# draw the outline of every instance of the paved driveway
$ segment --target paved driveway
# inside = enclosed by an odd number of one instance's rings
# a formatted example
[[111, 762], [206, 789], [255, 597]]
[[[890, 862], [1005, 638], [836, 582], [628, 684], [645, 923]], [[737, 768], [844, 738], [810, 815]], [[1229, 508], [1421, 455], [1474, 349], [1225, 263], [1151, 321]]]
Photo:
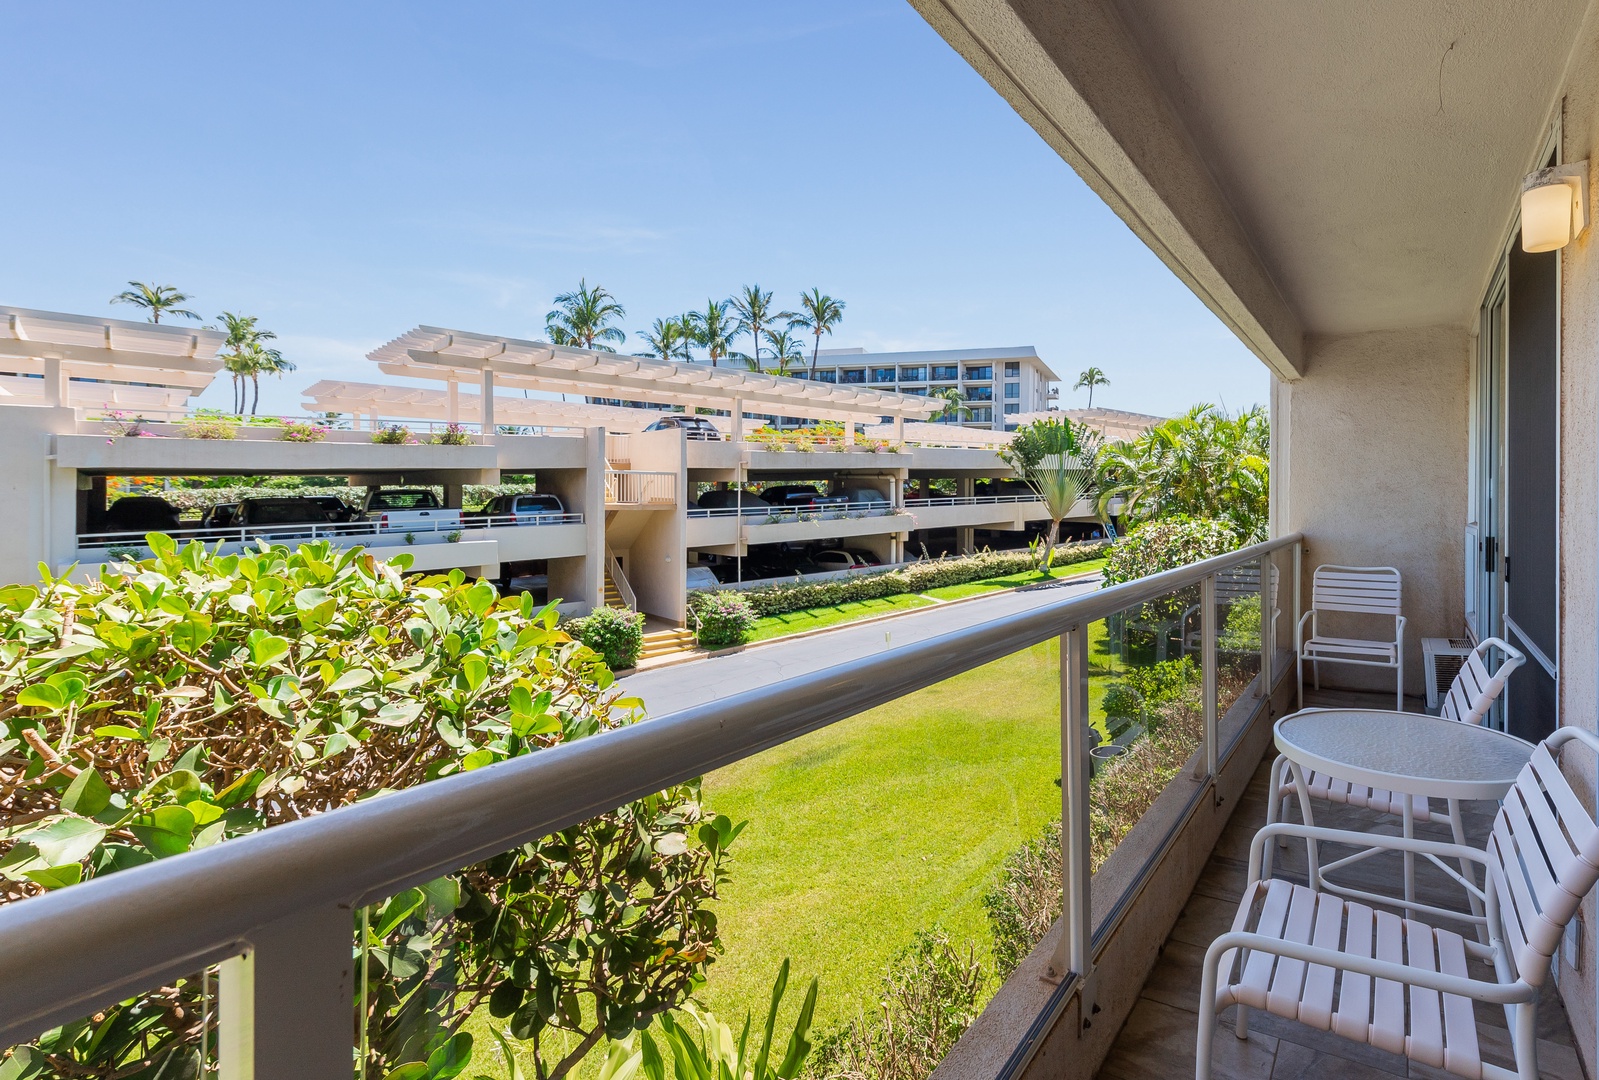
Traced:
[[926, 639], [1099, 588], [1099, 575], [1040, 588], [1010, 591], [971, 600], [916, 609], [902, 615], [858, 625], [847, 624], [827, 632], [794, 639], [781, 639], [751, 647], [742, 652], [638, 672], [622, 681], [627, 692], [643, 699], [649, 716], [659, 716], [828, 667], [842, 659]]

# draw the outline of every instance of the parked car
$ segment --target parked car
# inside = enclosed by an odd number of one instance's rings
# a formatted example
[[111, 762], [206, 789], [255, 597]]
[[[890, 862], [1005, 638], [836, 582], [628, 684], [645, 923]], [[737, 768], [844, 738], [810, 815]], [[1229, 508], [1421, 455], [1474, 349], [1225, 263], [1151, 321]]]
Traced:
[[462, 523], [461, 510], [444, 508], [436, 494], [429, 489], [379, 489], [369, 493], [363, 509], [366, 519], [375, 523], [377, 532], [445, 531], [459, 529]]
[[876, 554], [868, 550], [851, 548], [845, 550], [854, 557], [858, 566], [882, 566], [882, 561]]
[[697, 501], [697, 506], [701, 509], [731, 509], [738, 506], [741, 514], [765, 514], [770, 512], [772, 504], [760, 496], [747, 491], [735, 490], [711, 490], [701, 495]]
[[177, 507], [157, 496], [123, 496], [110, 505], [107, 511], [102, 532], [133, 532], [170, 531], [179, 528], [180, 513]]
[[843, 570], [881, 565], [881, 560], [874, 553], [861, 549], [831, 549], [812, 555], [812, 561], [824, 570]]
[[201, 518], [201, 527], [208, 529], [219, 529], [226, 528], [234, 524], [238, 506], [237, 502], [215, 504], [204, 511]]
[[687, 570], [687, 589], [691, 591], [699, 589], [715, 589], [719, 584], [718, 578], [710, 567], [704, 566], [689, 566]]
[[862, 510], [870, 512], [883, 512], [891, 509], [891, 501], [875, 488], [846, 488], [844, 495], [851, 509]]
[[328, 514], [318, 500], [304, 497], [281, 498], [246, 498], [239, 501], [232, 525], [253, 530], [251, 535], [271, 540], [309, 539], [320, 534], [326, 535], [328, 530], [315, 527], [331, 525]]
[[681, 414], [664, 415], [646, 427], [644, 431], [675, 430], [684, 430], [688, 439], [704, 441], [722, 441], [723, 437], [717, 427], [704, 417]]
[[466, 521], [488, 518], [511, 518], [510, 524], [520, 526], [553, 523], [567, 512], [558, 496], [546, 493], [520, 493], [494, 496], [478, 510], [463, 515]]
[[339, 523], [357, 521], [361, 513], [336, 496], [316, 496], [301, 496], [306, 500], [314, 503], [321, 507], [327, 516], [328, 522]]
[[794, 509], [831, 507], [848, 508], [849, 498], [845, 495], [822, 495], [814, 485], [780, 485], [765, 489], [761, 496], [768, 502], [777, 507]]

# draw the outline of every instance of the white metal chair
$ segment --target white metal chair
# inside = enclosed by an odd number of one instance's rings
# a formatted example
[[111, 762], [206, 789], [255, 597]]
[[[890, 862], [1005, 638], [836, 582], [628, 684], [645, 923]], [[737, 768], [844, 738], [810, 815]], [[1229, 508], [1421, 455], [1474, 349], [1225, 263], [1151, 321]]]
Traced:
[[[1197, 1042], [1196, 1078], [1208, 1080], [1216, 1014], [1237, 1003], [1236, 1035], [1248, 1037], [1248, 1009], [1255, 1008], [1471, 1078], [1536, 1080], [1536, 1003], [1564, 929], [1599, 876], [1599, 830], [1559, 771], [1556, 754], [1574, 739], [1599, 752], [1599, 736], [1569, 727], [1558, 730], [1537, 747], [1498, 812], [1485, 852], [1473, 847], [1280, 823], [1263, 828], [1252, 842], [1249, 883], [1231, 930], [1214, 940], [1205, 958]], [[1327, 892], [1261, 877], [1263, 853], [1284, 836], [1412, 853], [1432, 861], [1486, 908], [1480, 917], [1421, 904], [1422, 913], [1485, 928], [1487, 944]], [[1472, 1001], [1504, 1006], [1516, 1065], [1514, 1071], [1482, 1061]], [[1487, 886], [1481, 890], [1446, 865], [1444, 859], [1470, 861], [1486, 868]], [[1493, 980], [1471, 977], [1467, 959], [1488, 961]]]
[[[1403, 710], [1403, 636], [1406, 619], [1401, 613], [1401, 575], [1393, 567], [1366, 567], [1325, 564], [1316, 568], [1313, 577], [1312, 606], [1300, 619], [1295, 636], [1300, 708], [1303, 708], [1304, 663], [1310, 660], [1317, 689], [1321, 662], [1392, 668], [1396, 670], [1397, 709]], [[1319, 613], [1338, 613], [1392, 617], [1395, 625], [1393, 641], [1322, 635]], [[1310, 638], [1303, 636], [1307, 621], [1310, 626]]]
[[[1504, 689], [1511, 673], [1525, 663], [1524, 654], [1500, 638], [1486, 638], [1468, 655], [1447, 692], [1439, 714], [1446, 719], [1480, 725]], [[1307, 798], [1366, 808], [1396, 815], [1404, 814], [1404, 797], [1385, 790], [1374, 789], [1322, 773], [1310, 772], [1306, 774]], [[1267, 825], [1286, 818], [1291, 802], [1298, 797], [1288, 759], [1278, 754], [1269, 773]], [[1448, 813], [1456, 844], [1464, 842], [1459, 806], [1454, 800], [1448, 800]], [[1432, 817], [1428, 800], [1414, 801], [1412, 821], [1430, 821]], [[1504, 658], [1490, 674], [1489, 653], [1497, 649]], [[1268, 856], [1267, 875], [1271, 870]]]

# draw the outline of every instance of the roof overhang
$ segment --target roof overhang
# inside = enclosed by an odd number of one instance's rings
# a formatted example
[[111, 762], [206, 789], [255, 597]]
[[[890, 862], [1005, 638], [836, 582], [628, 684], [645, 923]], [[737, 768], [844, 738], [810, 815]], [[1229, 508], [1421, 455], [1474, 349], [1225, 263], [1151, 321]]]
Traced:
[[700, 364], [676, 362], [421, 326], [368, 354], [386, 374], [447, 381], [476, 380], [489, 371], [498, 386], [726, 410], [742, 402], [744, 411], [827, 420], [873, 420], [885, 416], [917, 420], [934, 414], [942, 405], [915, 395], [849, 387]]
[[195, 391], [205, 388], [223, 364], [216, 354], [226, 341], [224, 333], [210, 329], [142, 323], [12, 307], [0, 306], [0, 369], [26, 374], [44, 374], [47, 361], [60, 362], [62, 373], [70, 379], [86, 379], [180, 387]]

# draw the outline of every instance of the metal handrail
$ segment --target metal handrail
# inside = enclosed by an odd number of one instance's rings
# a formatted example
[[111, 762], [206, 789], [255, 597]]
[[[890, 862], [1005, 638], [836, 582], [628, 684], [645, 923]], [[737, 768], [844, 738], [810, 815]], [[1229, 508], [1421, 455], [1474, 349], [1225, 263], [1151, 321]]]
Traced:
[[937, 496], [921, 498], [907, 498], [903, 500], [906, 507], [931, 507], [1028, 503], [1043, 501], [1036, 493], [1028, 492], [1008, 495], [960, 496]]
[[607, 545], [605, 549], [606, 569], [621, 598], [630, 611], [637, 611], [637, 602], [635, 593], [622, 570], [621, 564], [615, 555], [613, 550]]
[[449, 533], [490, 528], [584, 524], [582, 513], [527, 513], [502, 515], [472, 516], [469, 512], [458, 519], [448, 518], [384, 527], [376, 519], [338, 523], [309, 522], [220, 527], [202, 527], [77, 534], [78, 551], [93, 551], [117, 547], [143, 547], [147, 534], [155, 530], [179, 541], [191, 539], [222, 543], [281, 538], [298, 542], [322, 539], [345, 542], [353, 537], [402, 536], [407, 533]]
[[864, 656], [750, 691], [321, 814], [0, 907], [0, 1047], [238, 954], [262, 934], [279, 943], [285, 922], [331, 909], [346, 912], [495, 855], [1052, 638], [1079, 631], [1089, 623], [1203, 581], [1216, 572], [1297, 544], [1302, 538], [1296, 533], [1163, 573], [993, 619], [983, 624]]

